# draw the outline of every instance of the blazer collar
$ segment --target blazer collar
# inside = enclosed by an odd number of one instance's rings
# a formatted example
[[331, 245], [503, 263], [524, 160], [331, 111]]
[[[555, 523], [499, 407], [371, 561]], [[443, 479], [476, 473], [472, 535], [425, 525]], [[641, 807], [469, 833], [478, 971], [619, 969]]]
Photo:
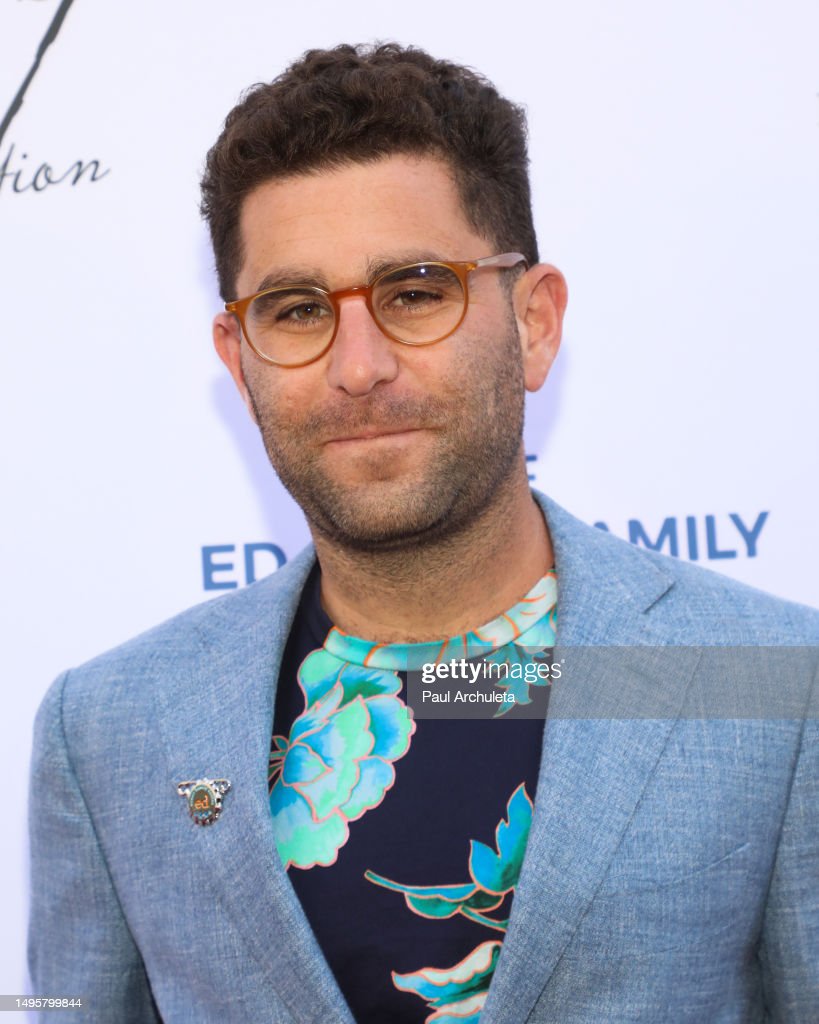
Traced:
[[700, 656], [692, 647], [657, 650], [669, 641], [651, 627], [649, 610], [673, 586], [673, 575], [630, 545], [582, 524], [544, 496], [536, 495], [546, 518], [553, 542], [558, 582], [558, 626], [554, 659], [563, 662], [563, 676], [552, 688], [531, 831], [501, 954], [480, 1024], [516, 1024], [528, 1018], [598, 888], [673, 728]]
[[231, 783], [220, 819], [206, 829], [194, 825], [180, 807], [179, 856], [219, 901], [277, 995], [287, 1005], [295, 1022], [354, 1024], [351, 1015], [317, 943], [275, 849], [268, 800], [266, 769], [272, 732], [277, 674], [302, 589], [315, 557], [310, 548], [271, 577], [212, 606], [200, 634], [200, 652], [188, 669], [157, 688], [157, 721], [167, 752], [168, 786], [200, 777], [227, 778]]
[[574, 517], [545, 495], [534, 492], [548, 525], [554, 552], [558, 583], [558, 636], [560, 643], [568, 646], [587, 645], [623, 645], [665, 642], [653, 632], [647, 612], [674, 585], [674, 576], [632, 545], [602, 530], [592, 528]]

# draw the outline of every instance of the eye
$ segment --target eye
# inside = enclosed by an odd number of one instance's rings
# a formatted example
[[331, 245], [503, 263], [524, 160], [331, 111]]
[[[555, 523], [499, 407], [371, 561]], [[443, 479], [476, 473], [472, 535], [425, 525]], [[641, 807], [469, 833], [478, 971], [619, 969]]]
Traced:
[[403, 288], [386, 299], [387, 303], [394, 306], [413, 307], [421, 307], [427, 304], [439, 302], [444, 298], [441, 293], [430, 289], [426, 284], [422, 287]]
[[249, 311], [249, 319], [254, 329], [263, 331], [290, 332], [320, 327], [324, 329], [332, 321], [334, 314], [332, 308], [320, 294], [297, 289], [283, 289], [264, 293], [257, 297], [252, 304]]
[[312, 300], [287, 306], [279, 310], [276, 315], [276, 320], [280, 323], [284, 321], [311, 324], [332, 316], [332, 312], [324, 304]]

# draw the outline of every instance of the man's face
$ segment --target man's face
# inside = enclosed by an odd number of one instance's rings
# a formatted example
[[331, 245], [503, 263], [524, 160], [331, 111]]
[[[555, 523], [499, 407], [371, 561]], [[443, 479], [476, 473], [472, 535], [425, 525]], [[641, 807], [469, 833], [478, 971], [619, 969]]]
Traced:
[[[358, 550], [380, 550], [420, 544], [459, 529], [479, 515], [514, 472], [525, 472], [521, 442], [525, 380], [519, 325], [499, 270], [481, 269], [470, 275], [469, 306], [465, 320], [453, 336], [428, 347], [411, 347], [387, 339], [372, 320], [361, 296], [343, 298], [337, 335], [331, 349], [314, 363], [294, 369], [264, 364], [245, 343], [239, 348], [237, 324], [230, 318], [217, 318], [216, 346], [233, 373], [259, 425], [271, 463], [316, 530], [335, 543]], [[495, 254], [493, 246], [468, 226], [446, 164], [429, 157], [392, 156], [370, 164], [357, 164], [265, 183], [247, 197], [240, 216], [244, 261], [237, 283], [238, 296], [254, 294], [267, 276], [337, 290], [371, 281], [374, 267], [430, 259], [464, 261]]]

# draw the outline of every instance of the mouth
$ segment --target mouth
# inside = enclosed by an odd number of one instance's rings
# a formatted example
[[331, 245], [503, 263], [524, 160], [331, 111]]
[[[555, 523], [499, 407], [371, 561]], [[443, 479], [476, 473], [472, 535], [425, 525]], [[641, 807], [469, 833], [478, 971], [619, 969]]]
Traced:
[[370, 427], [360, 428], [349, 433], [328, 439], [327, 444], [344, 444], [352, 442], [370, 442], [385, 439], [399, 440], [420, 432], [425, 428], [417, 427], [400, 427], [391, 426], [387, 427]]

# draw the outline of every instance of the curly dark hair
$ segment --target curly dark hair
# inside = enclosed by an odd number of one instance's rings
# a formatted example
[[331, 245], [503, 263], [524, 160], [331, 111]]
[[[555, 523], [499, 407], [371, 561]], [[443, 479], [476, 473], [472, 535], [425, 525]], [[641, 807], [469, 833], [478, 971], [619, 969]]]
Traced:
[[313, 170], [375, 160], [395, 153], [443, 157], [451, 167], [466, 218], [474, 229], [502, 250], [521, 251], [532, 265], [538, 258], [536, 237], [532, 218], [526, 142], [526, 121], [523, 109], [500, 96], [493, 85], [472, 69], [431, 57], [421, 49], [389, 43], [377, 45], [341, 45], [329, 50], [310, 50], [271, 83], [252, 86], [227, 116], [221, 135], [208, 153], [201, 183], [201, 212], [209, 224], [221, 294], [226, 301], [234, 298], [235, 283], [243, 257], [238, 223], [243, 199], [264, 181]]

